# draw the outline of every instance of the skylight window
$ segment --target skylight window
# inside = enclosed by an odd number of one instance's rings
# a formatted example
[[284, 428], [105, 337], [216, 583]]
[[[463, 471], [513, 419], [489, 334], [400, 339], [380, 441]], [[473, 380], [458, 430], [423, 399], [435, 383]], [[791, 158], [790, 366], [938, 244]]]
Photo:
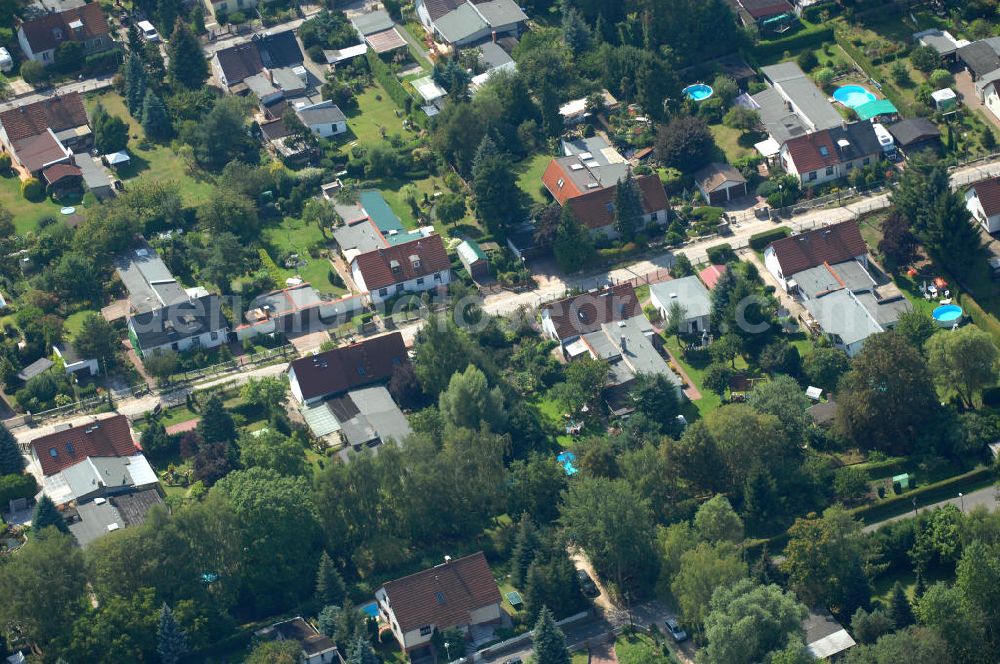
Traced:
[[825, 157], [829, 155], [829, 151], [827, 147], [825, 146], [819, 146], [819, 151], [821, 155]]
[[435, 597], [436, 601], [440, 604], [445, 604], [445, 597], [443, 593], [439, 591], [435, 593]]

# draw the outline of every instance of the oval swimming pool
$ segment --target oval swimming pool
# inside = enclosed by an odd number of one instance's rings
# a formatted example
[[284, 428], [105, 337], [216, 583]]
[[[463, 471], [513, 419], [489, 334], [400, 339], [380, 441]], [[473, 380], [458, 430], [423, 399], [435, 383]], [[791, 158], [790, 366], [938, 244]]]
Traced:
[[833, 94], [834, 99], [844, 105], [850, 108], [856, 108], [869, 102], [878, 99], [875, 95], [862, 86], [858, 85], [845, 85], [836, 89]]
[[700, 83], [686, 86], [682, 91], [687, 97], [695, 101], [702, 101], [709, 98], [713, 95], [714, 91], [712, 87], [706, 84]]
[[939, 306], [933, 310], [932, 315], [933, 319], [942, 327], [950, 327], [962, 320], [964, 313], [961, 307], [953, 304], [949, 304]]

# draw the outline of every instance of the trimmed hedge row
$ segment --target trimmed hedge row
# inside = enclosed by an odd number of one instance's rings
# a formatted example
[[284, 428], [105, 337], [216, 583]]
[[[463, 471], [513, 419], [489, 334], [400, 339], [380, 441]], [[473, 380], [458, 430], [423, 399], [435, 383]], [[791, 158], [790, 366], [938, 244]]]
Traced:
[[786, 51], [794, 52], [804, 50], [808, 47], [816, 47], [825, 42], [834, 40], [834, 31], [832, 27], [826, 26], [814, 26], [799, 32], [792, 36], [772, 41], [761, 42], [752, 47], [750, 51], [754, 57], [763, 60], [782, 55]]
[[866, 524], [874, 523], [906, 512], [913, 509], [913, 500], [916, 499], [919, 508], [950, 498], [956, 497], [959, 490], [973, 485], [991, 483], [994, 473], [992, 468], [984, 467], [903, 493], [871, 505], [862, 506], [851, 511], [852, 515], [860, 519]]
[[977, 326], [990, 334], [996, 343], [1000, 344], [1000, 323], [993, 317], [986, 313], [974, 298], [966, 292], [960, 292], [958, 296], [958, 301], [964, 311], [968, 313]]
[[749, 238], [749, 246], [756, 251], [760, 251], [773, 242], [789, 236], [790, 232], [788, 228], [781, 226], [753, 235]]
[[370, 68], [375, 78], [394, 102], [402, 109], [408, 111], [413, 102], [412, 97], [408, 94], [387, 64], [381, 60], [378, 56], [371, 48], [366, 53], [366, 58]]

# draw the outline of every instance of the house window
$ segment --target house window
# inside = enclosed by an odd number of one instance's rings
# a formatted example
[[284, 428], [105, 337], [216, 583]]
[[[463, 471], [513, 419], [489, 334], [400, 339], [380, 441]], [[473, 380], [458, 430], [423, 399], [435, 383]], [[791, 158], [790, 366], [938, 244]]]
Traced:
[[211, 332], [210, 335], [210, 339], [213, 341], [217, 339], [218, 335], [218, 333], [216, 332]]
[[217, 11], [226, 12], [227, 8], [227, 3], [225, 2], [223, 2], [219, 4], [217, 8], [219, 10]]
[[387, 296], [388, 292], [387, 288], [380, 288], [378, 292], [380, 296], [385, 297], [383, 296]]
[[870, 161], [870, 157], [865, 157], [863, 160], [863, 165], [869, 165], [871, 160]]
[[416, 284], [419, 285], [423, 285], [425, 280], [424, 279], [423, 277], [416, 279]]
[[98, 37], [93, 41], [93, 47], [95, 48], [99, 48], [103, 46], [103, 42], [102, 38]]
[[432, 628], [428, 625], [420, 628], [420, 635], [423, 636], [427, 636], [431, 634], [432, 632]]
[[847, 171], [848, 170], [852, 170], [854, 166], [853, 163], [854, 162], [848, 162], [845, 167]]
[[816, 171], [813, 171], [809, 173], [808, 179], [811, 180], [816, 180], [818, 176]]
[[606, 204], [606, 209], [609, 214], [613, 214], [614, 212], [614, 204], [610, 202]]
[[402, 293], [404, 289], [404, 285], [402, 284], [397, 284], [395, 290], [396, 293]]
[[173, 342], [171, 345], [171, 348], [176, 351], [179, 349], [178, 343], [177, 342]]
[[42, 57], [44, 61], [48, 61], [50, 58], [50, 52], [46, 51], [47, 52], [43, 52]]
[[820, 155], [825, 157], [829, 155], [829, 151], [827, 147], [825, 146], [819, 146], [819, 151]]
[[651, 222], [652, 221], [657, 221], [658, 219], [658, 212], [653, 211], [650, 215]]
[[434, 278], [435, 281], [441, 281], [442, 277], [441, 278], [441, 273], [435, 273]]
[[826, 175], [829, 176], [833, 175], [834, 171], [834, 168], [832, 167], [827, 167], [826, 170]]
[[565, 183], [564, 179], [560, 178], [557, 181], [557, 186], [559, 189], [563, 188], [563, 187]]
[[365, 377], [366, 373], [365, 367], [359, 365], [356, 369], [359, 376]]

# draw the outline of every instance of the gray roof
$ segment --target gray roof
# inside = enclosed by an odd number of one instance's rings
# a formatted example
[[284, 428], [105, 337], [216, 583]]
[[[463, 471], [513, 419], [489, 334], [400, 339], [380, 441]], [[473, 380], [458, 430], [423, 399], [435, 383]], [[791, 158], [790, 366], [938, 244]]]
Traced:
[[81, 153], [74, 155], [74, 161], [80, 170], [87, 188], [92, 190], [111, 186], [108, 172], [103, 165], [99, 165], [91, 156], [85, 153]]
[[326, 403], [341, 425], [341, 434], [349, 445], [356, 447], [367, 445], [371, 446], [391, 439], [399, 443], [412, 433], [405, 416], [394, 402], [384, 385], [353, 390], [342, 396], [330, 400]]
[[115, 263], [118, 274], [129, 293], [132, 306], [140, 313], [188, 300], [187, 295], [184, 289], [178, 284], [169, 270], [153, 249], [144, 246], [134, 250], [130, 250], [120, 256]]
[[711, 304], [709, 291], [696, 275], [685, 277], [651, 285], [649, 290], [665, 308], [675, 301], [679, 302], [686, 312], [686, 316], [688, 320], [699, 317], [711, 315]]
[[855, 292], [872, 289], [876, 284], [861, 264], [855, 260], [851, 260], [829, 266], [824, 264], [794, 274], [792, 278], [806, 295], [811, 298], [816, 297], [823, 293], [844, 288]]
[[933, 29], [914, 34], [914, 38], [916, 38], [920, 44], [934, 48], [942, 56], [954, 54], [958, 47], [955, 41], [938, 29]]
[[480, 52], [480, 62], [488, 69], [494, 69], [514, 62], [513, 58], [501, 47], [497, 44], [493, 42], [486, 42], [478, 47]]
[[273, 95], [277, 93], [281, 93], [281, 90], [273, 83], [266, 73], [260, 72], [244, 79], [244, 83], [255, 96], [259, 99]]
[[901, 296], [893, 299], [879, 299], [874, 292], [866, 292], [855, 295], [865, 307], [877, 324], [886, 329], [893, 327], [902, 314], [911, 310], [912, 306], [908, 300]]
[[654, 346], [651, 339], [655, 334], [651, 324], [643, 314], [621, 321], [602, 324], [602, 329], [610, 341], [621, 352], [621, 362], [625, 363], [632, 374], [657, 374], [665, 376], [675, 384], [680, 386], [680, 380], [669, 368], [666, 362]]
[[[564, 156], [556, 159], [563, 171], [582, 193], [592, 189], [614, 186], [619, 180], [626, 178], [629, 170], [629, 165], [622, 155], [603, 138], [596, 137], [563, 141], [562, 146]], [[591, 186], [595, 184], [599, 187]]]
[[914, 143], [941, 139], [941, 131], [935, 124], [926, 118], [913, 118], [902, 120], [887, 127], [889, 132], [900, 146], [905, 147]]
[[142, 524], [149, 509], [155, 505], [163, 503], [162, 498], [156, 489], [141, 490], [111, 497], [104, 501], [90, 501], [79, 505], [75, 508], [79, 519], [71, 518], [68, 527], [82, 548], [90, 543], [113, 530]]
[[298, 109], [297, 113], [302, 122], [308, 126], [318, 124], [332, 124], [346, 122], [346, 116], [338, 106], [328, 100], [320, 103]]
[[302, 286], [294, 288], [270, 292], [253, 299], [252, 308], [267, 308], [273, 317], [279, 317], [296, 311], [314, 306], [323, 301], [316, 290], [310, 286]]
[[335, 229], [333, 235], [343, 253], [353, 249], [363, 253], [387, 246], [375, 222], [365, 217], [353, 224], [348, 223]]
[[304, 91], [306, 86], [299, 74], [295, 70], [299, 65], [279, 67], [270, 70], [274, 80], [274, 84], [285, 93], [291, 95], [295, 95]]
[[390, 29], [394, 26], [394, 22], [387, 12], [383, 10], [377, 10], [365, 14], [354, 17], [351, 21], [354, 26], [360, 34], [365, 36]]
[[791, 101], [807, 124], [815, 131], [842, 125], [843, 119], [823, 93], [819, 89], [793, 61], [761, 68], [761, 72], [769, 79], [787, 101]]
[[23, 381], [27, 381], [40, 375], [51, 368], [55, 364], [45, 356], [33, 362], [23, 369], [16, 376]]
[[518, 4], [512, 0], [488, 0], [485, 2], [477, 2], [476, 7], [480, 14], [484, 17], [491, 27], [495, 28], [514, 24], [528, 20], [527, 15], [523, 12]]
[[809, 128], [799, 116], [789, 109], [787, 103], [778, 91], [772, 87], [760, 92], [752, 97], [755, 103], [762, 122], [770, 135], [774, 140], [781, 144], [792, 138], [809, 133]]
[[846, 346], [865, 339], [869, 336], [884, 331], [875, 321], [864, 306], [848, 290], [838, 290], [821, 297], [805, 300], [804, 305], [825, 333], [836, 337]]
[[142, 351], [158, 348], [209, 332], [223, 333], [230, 325], [222, 307], [221, 297], [214, 295], [206, 295], [189, 301], [187, 297], [181, 302], [137, 314], [130, 319], [130, 327], [135, 333], [139, 346]]
[[997, 41], [993, 40], [983, 40], [971, 43], [958, 49], [958, 56], [972, 72], [976, 77], [981, 76], [1000, 68], [1000, 56], [996, 47]]
[[433, 22], [434, 26], [447, 42], [458, 42], [466, 40], [481, 31], [486, 30], [490, 27], [483, 18], [470, 3], [464, 3]]

